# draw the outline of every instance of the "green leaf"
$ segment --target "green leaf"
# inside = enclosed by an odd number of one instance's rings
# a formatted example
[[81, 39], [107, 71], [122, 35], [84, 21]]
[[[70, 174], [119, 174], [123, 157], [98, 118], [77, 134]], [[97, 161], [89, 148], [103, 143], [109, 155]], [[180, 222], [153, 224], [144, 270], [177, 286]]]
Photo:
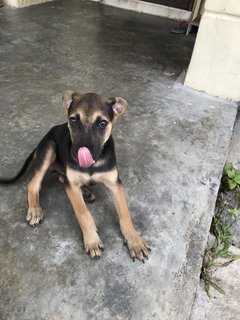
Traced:
[[236, 207], [232, 209], [228, 209], [228, 213], [229, 213], [232, 219], [233, 220], [234, 220], [239, 216], [239, 212], [237, 208]]
[[209, 281], [209, 285], [210, 285], [216, 290], [220, 293], [223, 294], [225, 294], [224, 290], [215, 283], [211, 281]]
[[216, 242], [216, 247], [218, 247], [222, 244], [224, 235], [223, 236], [223, 231], [220, 225], [216, 225], [215, 227], [215, 231], [214, 234], [216, 238], [217, 244]]
[[227, 170], [226, 172], [228, 177], [230, 178], [234, 178], [235, 176], [235, 172], [232, 170]]
[[205, 283], [205, 290], [207, 294], [208, 297], [211, 298], [209, 290], [210, 290], [210, 284], [208, 280], [206, 280]]
[[218, 253], [218, 257], [226, 258], [228, 254], [228, 251], [224, 250], [219, 250]]
[[233, 168], [233, 167], [232, 163], [226, 163], [224, 167], [225, 171], [230, 170], [234, 169]]
[[232, 190], [236, 188], [237, 184], [234, 180], [228, 180], [230, 190]]
[[233, 260], [234, 261], [238, 259], [240, 259], [240, 255], [232, 254], [230, 254], [226, 257]]
[[235, 171], [233, 167], [232, 163], [227, 163], [224, 167], [226, 173], [229, 178], [234, 178], [235, 176]]
[[240, 171], [237, 171], [236, 175], [235, 176], [234, 181], [238, 184], [240, 184]]
[[236, 260], [232, 259], [231, 260], [223, 263], [218, 263], [214, 264], [214, 267], [221, 268], [225, 267], [229, 265]]

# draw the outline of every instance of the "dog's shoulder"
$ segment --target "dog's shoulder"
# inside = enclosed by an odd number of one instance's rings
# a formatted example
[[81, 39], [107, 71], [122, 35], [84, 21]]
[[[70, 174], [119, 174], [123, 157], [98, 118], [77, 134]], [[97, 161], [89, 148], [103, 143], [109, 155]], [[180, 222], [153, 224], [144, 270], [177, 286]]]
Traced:
[[49, 135], [51, 135], [58, 140], [61, 139], [66, 136], [69, 136], [69, 131], [67, 123], [62, 123], [64, 124], [57, 125], [51, 128], [49, 132]]
[[57, 125], [51, 128], [43, 138], [40, 142], [38, 147], [40, 147], [46, 143], [48, 141], [52, 141], [55, 143], [57, 159], [64, 168], [68, 156], [71, 143], [71, 141], [67, 123], [62, 123], [64, 124]]
[[57, 144], [55, 145], [60, 145], [69, 144], [70, 136], [68, 128], [67, 123], [62, 123], [64, 124], [57, 125], [51, 128], [45, 137], [48, 139], [52, 140]]

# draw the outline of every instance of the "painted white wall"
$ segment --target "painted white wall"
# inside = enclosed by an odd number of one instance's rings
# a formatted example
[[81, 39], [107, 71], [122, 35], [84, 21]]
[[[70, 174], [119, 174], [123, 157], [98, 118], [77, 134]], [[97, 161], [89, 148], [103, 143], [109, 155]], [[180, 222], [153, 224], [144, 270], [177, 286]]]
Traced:
[[17, 7], [23, 7], [46, 2], [53, 1], [51, 0], [4, 0], [4, 3], [11, 6], [19, 8]]
[[238, 101], [240, 101], [240, 0], [206, 0], [204, 13], [201, 20], [193, 53], [185, 81], [185, 85], [204, 91], [213, 95]]

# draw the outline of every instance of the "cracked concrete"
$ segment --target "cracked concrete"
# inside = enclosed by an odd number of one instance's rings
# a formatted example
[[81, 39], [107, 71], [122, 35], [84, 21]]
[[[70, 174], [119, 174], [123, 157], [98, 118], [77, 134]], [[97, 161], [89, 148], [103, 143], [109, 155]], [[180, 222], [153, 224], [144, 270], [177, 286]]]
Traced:
[[113, 133], [116, 144], [116, 151], [122, 180], [125, 186], [131, 211], [137, 228], [153, 248], [147, 263], [132, 262], [123, 244], [114, 207], [106, 191], [100, 186], [93, 186], [97, 201], [89, 207], [94, 216], [106, 249], [101, 259], [93, 260], [83, 252], [81, 232], [62, 186], [55, 175], [49, 173], [44, 182], [41, 197], [42, 206], [45, 212], [45, 220], [40, 227], [33, 229], [26, 224], [26, 180], [11, 186], [1, 187], [0, 224], [0, 319], [22, 320], [59, 319], [72, 320], [105, 319], [159, 319], [184, 320], [189, 318], [200, 270], [202, 255], [206, 242], [222, 170], [226, 157], [236, 112], [236, 105], [183, 87], [179, 77], [189, 64], [194, 40], [193, 34], [188, 37], [170, 34], [169, 30], [175, 25], [175, 21], [143, 15], [103, 6], [99, 3], [71, 0], [54, 2], [19, 10], [5, 8], [0, 11], [1, 24], [0, 67], [1, 94], [0, 123], [0, 161], [1, 175], [13, 175], [50, 126], [66, 121], [61, 104], [61, 93], [69, 88], [85, 92], [97, 92], [110, 96], [122, 96], [129, 101], [129, 110], [119, 120]]

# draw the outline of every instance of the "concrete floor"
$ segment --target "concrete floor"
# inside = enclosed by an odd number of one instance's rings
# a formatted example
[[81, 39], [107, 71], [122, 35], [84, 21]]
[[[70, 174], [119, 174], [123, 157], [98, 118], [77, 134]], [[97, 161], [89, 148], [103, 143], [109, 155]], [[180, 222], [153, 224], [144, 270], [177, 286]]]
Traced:
[[189, 317], [198, 281], [201, 264], [201, 256], [205, 246], [223, 166], [226, 156], [236, 112], [236, 106], [194, 91], [182, 86], [179, 76], [188, 66], [194, 42], [194, 36], [173, 35], [169, 31], [176, 22], [155, 17], [142, 15], [103, 6], [99, 3], [71, 0], [54, 2], [29, 8], [16, 10], [6, 7], [0, 11], [0, 71], [1, 93], [0, 122], [0, 175], [13, 175], [47, 130], [65, 119], [61, 104], [61, 93], [69, 88], [84, 92], [94, 91], [110, 96], [122, 96], [129, 101], [129, 110], [119, 121], [114, 131], [117, 156], [122, 180], [125, 185], [129, 204], [137, 228], [152, 247], [151, 255], [145, 264], [130, 259], [119, 230], [116, 212], [103, 186], [93, 186], [97, 201], [90, 206], [106, 249], [101, 259], [93, 260], [84, 253], [81, 233], [72, 209], [62, 186], [55, 175], [49, 174], [45, 180], [40, 200], [45, 213], [44, 223], [34, 230], [25, 223], [26, 208], [26, 180], [9, 187], [1, 187], [0, 226], [0, 319], [37, 320], [140, 319], [185, 320]]

